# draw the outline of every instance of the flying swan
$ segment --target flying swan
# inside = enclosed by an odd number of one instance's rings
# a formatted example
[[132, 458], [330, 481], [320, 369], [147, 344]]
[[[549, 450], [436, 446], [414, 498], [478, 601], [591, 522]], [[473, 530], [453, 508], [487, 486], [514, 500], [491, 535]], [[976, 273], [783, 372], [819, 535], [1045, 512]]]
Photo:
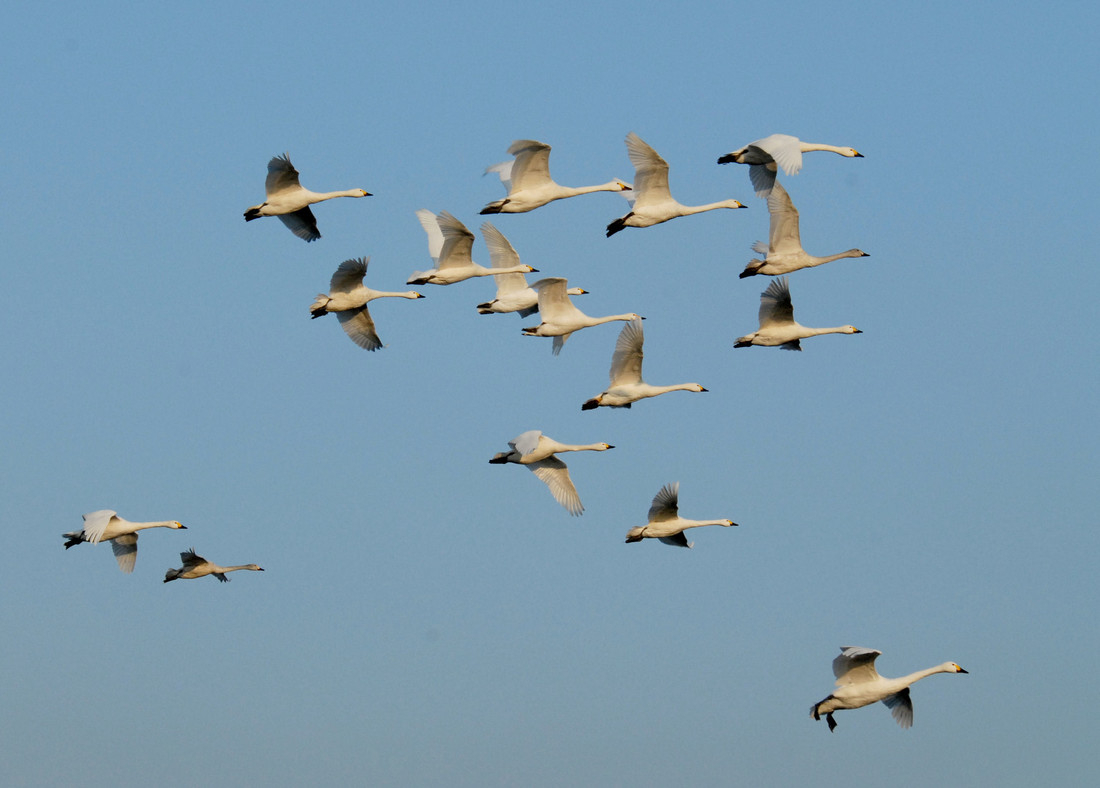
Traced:
[[877, 672], [874, 664], [881, 651], [860, 647], [846, 646], [840, 648], [841, 652], [833, 661], [833, 669], [838, 689], [811, 708], [811, 715], [816, 721], [824, 714], [831, 732], [837, 726], [832, 712], [843, 709], [855, 709], [881, 701], [890, 709], [893, 717], [904, 730], [910, 728], [913, 720], [913, 710], [909, 687], [918, 680], [937, 673], [969, 673], [956, 663], [948, 662], [898, 678], [883, 678]]
[[193, 549], [179, 553], [184, 566], [179, 569], [168, 569], [164, 581], [166, 583], [178, 579], [192, 579], [213, 574], [220, 582], [230, 582], [225, 574], [232, 571], [241, 570], [264, 571], [262, 567], [252, 564], [223, 567], [213, 563], [196, 554]]
[[583, 313], [573, 305], [569, 297], [566, 278], [551, 277], [539, 280], [531, 286], [538, 292], [538, 307], [542, 321], [538, 326], [526, 327], [521, 330], [527, 336], [554, 337], [552, 353], [558, 355], [570, 335], [577, 330], [613, 321], [630, 321], [644, 319], [635, 313], [631, 313], [594, 318]]
[[119, 517], [114, 510], [99, 510], [83, 515], [84, 524], [82, 530], [63, 534], [66, 549], [83, 542], [97, 543], [109, 540], [121, 572], [132, 573], [136, 562], [138, 535], [138, 531], [158, 527], [178, 529], [187, 529], [179, 521], [131, 522]]
[[422, 208], [415, 212], [428, 237], [430, 255], [437, 266], [431, 270], [414, 272], [406, 284], [427, 284], [448, 285], [475, 277], [495, 275], [506, 273], [523, 273], [538, 272], [532, 266], [519, 264], [505, 268], [487, 268], [472, 261], [472, 247], [475, 237], [463, 224], [448, 212], [442, 211], [438, 215]]
[[527, 466], [540, 480], [546, 484], [557, 502], [575, 516], [582, 515], [584, 508], [574, 485], [570, 478], [567, 466], [554, 455], [559, 452], [578, 451], [605, 451], [615, 447], [607, 443], [599, 443], [583, 445], [562, 444], [544, 435], [539, 430], [530, 430], [509, 441], [510, 451], [497, 453], [488, 461], [493, 464], [515, 463]]
[[779, 277], [771, 282], [767, 289], [762, 293], [758, 317], [760, 326], [757, 332], [737, 338], [734, 348], [748, 347], [753, 345], [764, 346], [779, 346], [784, 349], [801, 351], [800, 339], [831, 333], [854, 334], [863, 332], [851, 325], [828, 328], [809, 328], [795, 322], [787, 277]]
[[683, 533], [684, 529], [713, 525], [728, 527], [739, 525], [730, 519], [696, 520], [681, 518], [678, 514], [678, 497], [679, 481], [664, 485], [655, 496], [648, 513], [648, 522], [646, 526], [631, 528], [626, 537], [626, 543], [639, 542], [646, 538], [656, 538], [664, 544], [689, 548], [693, 547], [693, 543], [689, 543]]
[[[494, 273], [497, 290], [495, 299], [477, 305], [478, 314], [508, 313], [513, 312], [524, 318], [538, 311], [538, 294], [529, 286], [523, 273]], [[489, 250], [492, 267], [499, 270], [516, 268], [521, 265], [519, 255], [504, 235], [490, 221], [485, 221], [480, 228], [486, 244]], [[584, 295], [589, 291], [574, 286], [567, 291], [569, 295]]]
[[864, 157], [853, 148], [814, 143], [806, 143], [791, 135], [773, 134], [718, 158], [718, 164], [737, 163], [750, 165], [750, 179], [758, 197], [765, 198], [769, 196], [775, 182], [777, 166], [782, 168], [787, 175], [797, 174], [802, 166], [802, 153], [814, 151], [828, 151], [847, 157]]
[[331, 277], [329, 294], [319, 294], [310, 308], [311, 318], [315, 319], [329, 313], [335, 313], [345, 333], [357, 345], [369, 351], [375, 351], [383, 346], [376, 332], [375, 324], [366, 305], [372, 300], [387, 297], [414, 299], [425, 298], [417, 291], [395, 292], [376, 291], [364, 286], [363, 281], [369, 262], [369, 257], [345, 260]]

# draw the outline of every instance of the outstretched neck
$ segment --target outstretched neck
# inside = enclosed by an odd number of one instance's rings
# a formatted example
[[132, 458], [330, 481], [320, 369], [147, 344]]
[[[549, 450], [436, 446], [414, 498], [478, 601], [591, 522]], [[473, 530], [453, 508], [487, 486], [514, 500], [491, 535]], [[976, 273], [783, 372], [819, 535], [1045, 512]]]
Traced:
[[842, 155], [849, 155], [849, 148], [819, 143], [808, 143], [804, 142], [799, 144], [801, 152], [821, 151], [832, 152]]
[[308, 192], [313, 202], [318, 202], [330, 199], [342, 197], [361, 197], [366, 195], [363, 189], [352, 189], [348, 190], [342, 190], [322, 193], [312, 192]]
[[729, 199], [721, 201], [697, 206], [685, 206], [685, 215], [695, 214], [716, 209], [728, 208], [735, 209], [747, 207], [735, 199]]
[[130, 525], [134, 531], [158, 527], [164, 527], [177, 528], [178, 526], [177, 521], [151, 521], [149, 522], [131, 522]]
[[951, 663], [945, 663], [940, 665], [918, 671], [893, 680], [900, 683], [904, 682], [903, 686], [908, 686], [926, 677], [939, 673], [952, 673], [956, 672], [955, 665]]

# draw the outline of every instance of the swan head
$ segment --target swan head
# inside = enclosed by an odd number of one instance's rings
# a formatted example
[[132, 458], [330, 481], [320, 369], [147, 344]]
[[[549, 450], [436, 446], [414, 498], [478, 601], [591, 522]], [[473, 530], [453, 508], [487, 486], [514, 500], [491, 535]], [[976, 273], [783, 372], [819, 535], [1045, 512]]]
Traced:
[[169, 527], [176, 529], [186, 529], [188, 528], [177, 521], [173, 521]]
[[697, 392], [707, 392], [708, 390], [700, 385], [701, 384], [693, 383], [689, 385], [688, 391]]
[[357, 197], [361, 197], [372, 196], [370, 193], [362, 189], [353, 190], [353, 196]]
[[867, 257], [871, 255], [859, 249], [853, 249], [848, 252], [854, 257]]
[[724, 527], [738, 526], [738, 524], [730, 519], [725, 519], [720, 524]]
[[619, 186], [619, 191], [624, 191], [633, 190], [632, 185], [625, 182], [619, 179], [615, 179], [615, 183]]
[[539, 272], [539, 270], [529, 265], [525, 265], [524, 267], [528, 273], [535, 273]]
[[858, 157], [862, 158], [864, 156], [862, 154], [852, 148], [843, 148], [838, 152], [842, 155], [848, 157]]
[[964, 674], [969, 672], [964, 669], [956, 663], [948, 663], [949, 671], [947, 672], [964, 673]]
[[848, 334], [853, 334], [864, 333], [859, 329], [855, 328], [855, 326], [847, 325], [842, 328], [842, 332]]
[[596, 450], [602, 451], [612, 449], [616, 447], [612, 445], [607, 443], [598, 444], [598, 446], [603, 447]]
[[245, 568], [250, 570], [257, 571], [266, 571], [258, 565], [254, 564], [248, 564]]
[[727, 207], [734, 209], [747, 208], [748, 206], [744, 204], [739, 201], [734, 199], [727, 202]]

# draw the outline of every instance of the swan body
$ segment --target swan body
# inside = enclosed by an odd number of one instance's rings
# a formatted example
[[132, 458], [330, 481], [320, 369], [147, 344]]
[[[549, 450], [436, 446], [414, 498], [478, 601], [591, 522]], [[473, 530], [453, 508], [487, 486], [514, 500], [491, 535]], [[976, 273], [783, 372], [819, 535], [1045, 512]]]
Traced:
[[539, 430], [530, 430], [509, 441], [510, 451], [497, 453], [488, 461], [493, 464], [514, 463], [527, 466], [540, 480], [546, 484], [557, 502], [569, 511], [571, 515], [578, 516], [585, 511], [565, 464], [555, 454], [572, 451], [605, 451], [615, 447], [606, 443], [598, 443], [582, 445], [562, 444], [544, 435]]
[[787, 175], [797, 174], [802, 166], [802, 154], [806, 152], [819, 151], [832, 152], [845, 157], [864, 157], [853, 148], [824, 144], [803, 142], [795, 136], [781, 134], [774, 134], [753, 142], [742, 148], [722, 156], [717, 160], [719, 164], [738, 163], [750, 165], [750, 179], [758, 197], [768, 198], [775, 182], [777, 169], [781, 167]]
[[969, 673], [956, 663], [948, 662], [898, 678], [883, 678], [877, 672], [874, 664], [881, 651], [860, 647], [846, 646], [841, 648], [841, 654], [832, 661], [837, 689], [823, 700], [811, 707], [811, 715], [816, 721], [824, 714], [831, 732], [837, 725], [832, 715], [835, 710], [859, 708], [880, 701], [890, 708], [893, 717], [901, 727], [906, 729], [912, 726], [913, 712], [909, 687], [918, 680], [937, 673]]
[[529, 273], [538, 271], [528, 265], [519, 264], [505, 268], [487, 268], [473, 262], [471, 257], [474, 235], [450, 213], [442, 211], [438, 215], [423, 209], [415, 213], [428, 236], [430, 253], [437, 266], [431, 270], [414, 272], [406, 284], [427, 284], [448, 285], [475, 277], [495, 275], [505, 273]]
[[633, 402], [673, 391], [707, 392], [699, 383], [686, 383], [664, 386], [653, 386], [642, 381], [642, 369], [644, 334], [641, 319], [628, 322], [623, 328], [616, 343], [610, 370], [610, 388], [582, 404], [582, 410], [594, 409], [600, 406], [622, 408], [630, 408]]
[[[523, 318], [538, 312], [538, 294], [527, 283], [523, 273], [494, 273], [497, 290], [495, 299], [477, 305], [479, 314], [507, 313], [516, 312]], [[504, 235], [491, 222], [485, 221], [481, 227], [482, 234], [490, 253], [491, 264], [494, 269], [512, 269], [520, 265], [520, 259], [518, 254]], [[580, 288], [568, 288], [568, 295], [583, 295], [589, 292]]]
[[319, 193], [300, 187], [298, 171], [291, 164], [288, 154], [271, 158], [268, 164], [268, 173], [265, 185], [266, 198], [263, 203], [248, 208], [244, 214], [245, 221], [250, 221], [265, 216], [277, 216], [292, 233], [310, 243], [320, 238], [316, 219], [309, 206], [319, 202], [339, 197], [363, 197], [372, 195], [362, 189], [356, 189]]
[[679, 217], [722, 208], [738, 209], [747, 207], [736, 200], [730, 199], [698, 206], [685, 206], [671, 197], [668, 182], [669, 165], [655, 150], [631, 131], [626, 138], [628, 154], [635, 169], [635, 175], [632, 195], [633, 201], [632, 210], [606, 227], [607, 238], [627, 227], [647, 227]]
[[138, 535], [139, 531], [157, 527], [163, 527], [177, 529], [187, 529], [177, 521], [132, 522], [119, 517], [114, 510], [99, 510], [83, 515], [84, 524], [81, 530], [63, 534], [66, 549], [83, 542], [98, 543], [102, 541], [110, 541], [113, 552], [121, 571], [132, 574], [136, 562]]
[[164, 581], [165, 583], [178, 579], [193, 579], [213, 575], [221, 582], [229, 582], [229, 578], [224, 575], [232, 571], [243, 570], [264, 571], [262, 567], [255, 564], [242, 565], [223, 567], [211, 562], [196, 554], [193, 549], [179, 553], [184, 566], [179, 569], [168, 569]]
[[691, 548], [694, 543], [689, 543], [683, 533], [686, 529], [711, 525], [728, 527], [739, 525], [730, 519], [694, 520], [683, 518], [678, 515], [678, 497], [679, 481], [662, 486], [653, 499], [648, 514], [648, 522], [646, 526], [631, 528], [626, 537], [626, 543], [639, 542], [646, 538], [656, 538], [663, 543], [675, 546]]
[[744, 278], [756, 275], [782, 275], [805, 268], [818, 266], [838, 259], [870, 256], [858, 248], [832, 255], [820, 257], [808, 254], [802, 249], [799, 227], [799, 214], [787, 192], [781, 184], [775, 183], [767, 200], [770, 217], [769, 243], [758, 242], [752, 247], [757, 253], [765, 255], [765, 260], [752, 259], [739, 277]]
[[553, 277], [539, 280], [531, 286], [538, 292], [538, 306], [542, 322], [537, 326], [522, 328], [523, 334], [527, 336], [554, 337], [553, 354], [557, 356], [571, 334], [580, 329], [614, 321], [630, 321], [642, 319], [638, 314], [631, 313], [594, 318], [583, 313], [573, 305], [569, 297], [566, 279]]
[[760, 328], [754, 333], [740, 337], [736, 340], [734, 347], [763, 346], [779, 346], [785, 349], [801, 351], [800, 339], [831, 333], [854, 334], [863, 332], [851, 325], [828, 328], [811, 328], [803, 326], [794, 321], [793, 310], [787, 277], [779, 277], [771, 282], [767, 289], [762, 293], [759, 317]]
[[562, 186], [553, 181], [549, 173], [548, 161], [551, 146], [534, 140], [515, 140], [507, 151], [514, 159], [486, 168], [486, 173], [497, 172], [508, 189], [508, 197], [490, 203], [481, 210], [480, 214], [511, 213], [527, 212], [556, 200], [601, 191], [618, 192], [631, 189], [630, 185], [618, 179], [599, 185], [573, 188]]
[[345, 260], [331, 277], [329, 294], [319, 294], [310, 308], [311, 318], [315, 319], [329, 313], [335, 313], [345, 333], [357, 345], [369, 351], [375, 351], [383, 346], [376, 332], [375, 325], [367, 306], [370, 301], [380, 298], [391, 297], [417, 299], [425, 297], [417, 291], [395, 292], [376, 291], [364, 286], [363, 281], [369, 262], [369, 257]]

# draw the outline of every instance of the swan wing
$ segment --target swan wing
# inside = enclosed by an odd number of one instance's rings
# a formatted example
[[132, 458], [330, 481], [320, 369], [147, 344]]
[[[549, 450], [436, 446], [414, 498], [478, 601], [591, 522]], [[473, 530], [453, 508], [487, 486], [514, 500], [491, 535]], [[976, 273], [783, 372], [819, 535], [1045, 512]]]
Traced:
[[789, 324], [794, 322], [793, 310], [787, 277], [776, 277], [762, 294], [758, 317], [761, 329], [769, 325]]
[[82, 515], [84, 523], [83, 528], [84, 537], [86, 541], [94, 543], [100, 542], [110, 522], [118, 513], [113, 510], [100, 510]]
[[683, 531], [669, 536], [658, 537], [659, 541], [665, 544], [687, 548], [691, 548], [693, 543], [689, 543]]
[[492, 165], [486, 168], [483, 174], [496, 173], [498, 174], [503, 184], [510, 190], [513, 167], [515, 160], [510, 158], [509, 160]]
[[[482, 234], [489, 251], [492, 268], [513, 268], [521, 264], [520, 257], [508, 240], [491, 222], [486, 221], [480, 227]], [[515, 273], [493, 274], [497, 287], [497, 297], [513, 292], [527, 288], [526, 278], [523, 273]]]
[[754, 164], [750, 165], [749, 174], [752, 185], [757, 196], [764, 198], [768, 197], [776, 181], [776, 164], [774, 162], [766, 164]]
[[137, 533], [131, 533], [122, 535], [110, 540], [111, 547], [117, 562], [121, 571], [125, 573], [132, 573], [136, 562], [138, 535]]
[[182, 552], [179, 554], [185, 570], [197, 567], [207, 563], [206, 559], [196, 554], [192, 548], [191, 550]]
[[426, 209], [420, 209], [415, 212], [417, 217], [428, 237], [429, 253], [433, 260], [437, 265], [440, 256], [444, 241], [443, 235], [437, 220], [436, 214]]
[[574, 515], [580, 515], [584, 510], [575, 487], [570, 478], [567, 465], [555, 456], [551, 456], [528, 466], [537, 477], [548, 486], [556, 501]]
[[802, 154], [800, 140], [790, 135], [780, 134], [774, 134], [751, 144], [770, 154], [778, 166], [788, 175], [794, 175], [800, 171], [802, 164]]
[[552, 323], [579, 312], [573, 305], [567, 292], [567, 279], [558, 277], [551, 277], [538, 280], [530, 286], [538, 293], [538, 305], [543, 321]]
[[356, 345], [369, 351], [375, 351], [383, 346], [376, 332], [375, 324], [366, 305], [357, 309], [341, 311], [335, 313], [345, 333]]
[[802, 251], [800, 240], [799, 219], [799, 214], [788, 193], [782, 185], [776, 181], [768, 198], [768, 208], [770, 215], [770, 224], [769, 241], [770, 251], [774, 253], [796, 253]]
[[841, 648], [841, 654], [834, 658], [832, 666], [837, 686], [875, 681], [880, 678], [875, 667], [874, 662], [882, 652], [878, 650], [860, 647], [846, 646]]
[[538, 430], [531, 430], [523, 433], [511, 441], [509, 441], [509, 445], [522, 456], [530, 454], [537, 449], [542, 433]]
[[296, 236], [308, 242], [321, 238], [317, 225], [316, 219], [309, 206], [307, 206], [292, 213], [277, 215], [283, 224]]
[[678, 494], [679, 482], [675, 482], [664, 485], [655, 496], [652, 501], [648, 514], [648, 522], [658, 522], [678, 518]]
[[462, 222], [446, 211], [438, 213], [437, 220], [438, 226], [443, 238], [443, 244], [439, 256], [438, 266], [440, 270], [468, 266], [472, 261], [471, 255], [474, 236], [465, 226]]
[[656, 151], [632, 131], [625, 137], [629, 157], [635, 169], [635, 177], [633, 187], [635, 209], [641, 209], [648, 205], [662, 203], [671, 199], [668, 182], [668, 164]]
[[912, 727], [913, 717], [913, 708], [910, 696], [910, 688], [906, 687], [898, 692], [888, 696], [881, 701], [891, 710], [892, 716], [903, 730]]
[[330, 279], [330, 293], [347, 293], [361, 286], [369, 263], [369, 257], [350, 259], [341, 263]]
[[644, 337], [641, 319], [635, 319], [625, 324], [617, 340], [613, 355], [610, 371], [610, 382], [612, 387], [623, 384], [636, 384], [642, 382], [642, 370]]
[[508, 153], [515, 157], [511, 172], [510, 192], [540, 187], [552, 181], [549, 171], [548, 162], [551, 147], [544, 143], [533, 140], [517, 140], [508, 148]]
[[299, 181], [299, 173], [290, 162], [288, 152], [282, 155], [274, 157], [268, 163], [268, 172], [265, 183], [265, 192], [269, 198], [284, 191], [301, 189]]

